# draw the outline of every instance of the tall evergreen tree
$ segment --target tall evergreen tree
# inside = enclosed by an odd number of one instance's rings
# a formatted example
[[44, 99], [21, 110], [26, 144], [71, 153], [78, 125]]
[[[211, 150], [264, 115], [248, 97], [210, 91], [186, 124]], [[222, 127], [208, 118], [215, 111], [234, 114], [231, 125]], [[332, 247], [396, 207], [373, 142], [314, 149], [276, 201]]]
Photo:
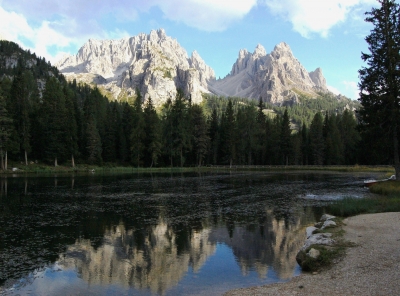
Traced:
[[219, 158], [218, 157], [219, 148], [220, 144], [220, 131], [219, 120], [216, 107], [214, 107], [208, 124], [209, 128], [208, 133], [210, 141], [209, 150], [209, 162], [215, 166], [218, 162]]
[[13, 123], [12, 119], [9, 115], [6, 106], [6, 100], [0, 94], [0, 147], [1, 169], [3, 170], [7, 170], [7, 157], [9, 145], [10, 138], [13, 130]]
[[43, 100], [40, 111], [41, 115], [40, 122], [42, 133], [42, 142], [46, 143], [43, 147], [44, 158], [49, 161], [54, 161], [54, 165], [57, 166], [59, 160], [64, 160], [68, 154], [68, 140], [69, 133], [67, 123], [69, 119], [66, 117], [68, 116], [65, 104], [65, 97], [61, 85], [56, 78], [50, 77], [46, 82], [46, 86], [44, 91], [42, 100]]
[[360, 90], [360, 101], [362, 105], [360, 112], [361, 124], [364, 130], [369, 130], [379, 127], [381, 131], [381, 136], [390, 138], [392, 142], [393, 161], [396, 173], [396, 178], [400, 179], [399, 137], [400, 119], [400, 26], [400, 13], [399, 4], [394, 0], [379, 0], [380, 6], [366, 13], [366, 21], [372, 24], [373, 28], [366, 39], [370, 53], [362, 53], [362, 59], [368, 65], [359, 70], [360, 80], [359, 86]]
[[[31, 117], [32, 109], [31, 108], [34, 101], [38, 101], [38, 91], [37, 84], [31, 72], [27, 70], [22, 71], [22, 67], [14, 78], [11, 88], [9, 110], [13, 119], [17, 134], [19, 135], [19, 145], [23, 152], [25, 164], [28, 165], [28, 155], [31, 151]], [[22, 64], [21, 61], [18, 65]]]
[[210, 138], [208, 137], [207, 130], [207, 125], [205, 117], [203, 113], [203, 109], [198, 105], [192, 105], [191, 110], [191, 118], [192, 134], [193, 150], [195, 155], [196, 161], [196, 166], [202, 166], [204, 158], [206, 154]]
[[283, 164], [288, 165], [289, 163], [289, 156], [291, 155], [292, 149], [291, 136], [290, 121], [287, 108], [286, 108], [282, 118], [280, 129], [280, 149], [282, 157]]
[[133, 106], [132, 129], [130, 136], [131, 150], [132, 157], [131, 158], [133, 164], [139, 167], [141, 164], [144, 151], [144, 136], [145, 138], [144, 129], [144, 118], [142, 106], [142, 97], [140, 92], [138, 88], [136, 90], [136, 95]]
[[221, 119], [221, 129], [222, 151], [226, 162], [232, 167], [234, 161], [236, 157], [236, 120], [231, 99], [229, 99], [227, 107]]
[[162, 148], [162, 143], [161, 122], [155, 109], [152, 103], [152, 99], [150, 97], [145, 105], [144, 112], [144, 120], [145, 124], [144, 129], [145, 135], [144, 142], [146, 151], [145, 156], [145, 161], [148, 166], [153, 167], [153, 165], [157, 165], [159, 157], [160, 157]]
[[311, 124], [309, 132], [310, 146], [310, 155], [312, 160], [312, 164], [317, 165], [323, 165], [324, 161], [324, 148], [323, 125], [323, 118], [321, 114], [322, 113], [317, 112], [314, 117]]

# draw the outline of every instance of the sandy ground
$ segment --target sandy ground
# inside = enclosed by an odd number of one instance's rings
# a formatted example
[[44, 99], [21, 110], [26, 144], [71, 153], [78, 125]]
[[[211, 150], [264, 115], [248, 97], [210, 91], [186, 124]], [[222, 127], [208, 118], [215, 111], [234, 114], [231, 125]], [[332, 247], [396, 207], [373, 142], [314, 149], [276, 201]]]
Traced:
[[306, 273], [294, 278], [290, 282], [229, 291], [225, 294], [230, 296], [237, 295], [319, 295], [400, 295], [400, 213], [381, 213], [356, 216], [344, 220], [345, 239], [355, 243], [355, 247], [348, 248], [344, 258], [330, 269], [314, 275]]

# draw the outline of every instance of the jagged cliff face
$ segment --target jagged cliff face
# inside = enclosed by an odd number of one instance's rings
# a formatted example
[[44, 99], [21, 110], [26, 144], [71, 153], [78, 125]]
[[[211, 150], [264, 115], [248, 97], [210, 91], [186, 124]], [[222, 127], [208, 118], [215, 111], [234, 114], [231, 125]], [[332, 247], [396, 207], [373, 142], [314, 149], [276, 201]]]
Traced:
[[305, 93], [314, 96], [316, 91], [328, 91], [325, 79], [320, 68], [318, 68], [314, 71], [309, 73], [294, 56], [289, 46], [285, 43], [279, 43], [270, 54], [267, 54], [264, 48], [259, 44], [253, 53], [243, 50], [239, 51], [239, 56], [232, 69], [229, 75], [223, 79], [215, 81], [212, 85], [213, 92], [222, 95], [244, 97], [255, 99], [261, 98], [266, 102], [270, 102], [274, 104], [290, 103], [294, 103], [298, 101], [298, 93]]
[[94, 83], [103, 88], [113, 95], [115, 99], [124, 96], [133, 96], [137, 87], [146, 98], [151, 97], [155, 105], [161, 105], [169, 98], [173, 99], [176, 94], [176, 89], [181, 88], [187, 96], [191, 96], [192, 102], [197, 103], [202, 102], [202, 93], [211, 93], [224, 96], [235, 96], [258, 100], [260, 97], [266, 102], [277, 104], [294, 103], [298, 101], [298, 93], [304, 93], [313, 96], [319, 91], [327, 91], [326, 82], [320, 67], [309, 73], [293, 55], [289, 46], [285, 43], [279, 43], [269, 55], [260, 44], [252, 54], [246, 50], [240, 50], [238, 59], [233, 66], [229, 75], [223, 79], [215, 80], [215, 74], [211, 67], [207, 66], [198, 53], [194, 51], [190, 57], [177, 41], [165, 35], [165, 30], [161, 29], [147, 34], [141, 34], [134, 37], [117, 40], [89, 40], [79, 51], [75, 56], [70, 56], [63, 59], [56, 65], [67, 77], [90, 83]]
[[189, 58], [187, 53], [176, 40], [166, 36], [164, 29], [160, 29], [149, 34], [141, 34], [134, 37], [117, 40], [89, 40], [79, 51], [75, 56], [68, 56], [57, 63], [58, 68], [68, 77], [89, 83], [94, 83], [110, 92], [116, 99], [122, 95], [133, 96], [137, 87], [145, 95], [145, 99], [151, 97], [156, 106], [163, 103], [169, 98], [175, 98], [177, 88], [183, 89], [186, 95], [190, 95], [193, 102], [201, 102], [203, 93], [208, 93], [208, 83], [215, 80], [214, 72], [201, 58], [196, 51]]

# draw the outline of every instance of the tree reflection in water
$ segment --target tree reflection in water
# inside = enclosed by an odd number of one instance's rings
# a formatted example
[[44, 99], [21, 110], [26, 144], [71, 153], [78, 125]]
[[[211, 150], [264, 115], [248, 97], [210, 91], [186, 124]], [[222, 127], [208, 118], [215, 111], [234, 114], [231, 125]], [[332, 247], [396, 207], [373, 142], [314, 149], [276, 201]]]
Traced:
[[[3, 239], [0, 243], [0, 273], [2, 289], [12, 286], [15, 281], [55, 263], [61, 273], [74, 270], [85, 283], [92, 287], [117, 286], [122, 289], [153, 294], [166, 294], [178, 291], [184, 283], [193, 284], [193, 289], [201, 290], [197, 285], [207, 286], [208, 280], [218, 284], [218, 276], [223, 277], [218, 248], [225, 245], [230, 250], [241, 274], [234, 276], [226, 289], [251, 283], [259, 284], [290, 279], [298, 269], [295, 260], [296, 253], [303, 243], [305, 234], [304, 228], [314, 222], [323, 209], [308, 206], [297, 196], [308, 194], [311, 189], [313, 194], [326, 194], [328, 183], [348, 181], [349, 176], [340, 177], [327, 175], [246, 173], [242, 174], [168, 175], [136, 176], [126, 175], [58, 177], [54, 178], [16, 178], [0, 179], [1, 191], [0, 233]], [[17, 290], [29, 289], [35, 292], [35, 285], [41, 284], [38, 279]], [[213, 269], [213, 278], [201, 271]], [[362, 193], [355, 184], [353, 190], [358, 194]], [[192, 280], [186, 276], [192, 273], [196, 275]], [[228, 266], [233, 266], [231, 262], [222, 262]], [[106, 293], [99, 288], [96, 293]], [[75, 281], [70, 280], [72, 290]], [[336, 192], [339, 185], [334, 185]]]

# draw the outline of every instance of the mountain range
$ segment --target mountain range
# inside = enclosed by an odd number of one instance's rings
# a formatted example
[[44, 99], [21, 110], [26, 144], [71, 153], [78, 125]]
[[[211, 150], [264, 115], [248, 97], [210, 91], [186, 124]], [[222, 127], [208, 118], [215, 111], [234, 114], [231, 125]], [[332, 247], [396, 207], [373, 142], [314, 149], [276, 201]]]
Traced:
[[216, 79], [213, 69], [207, 65], [195, 50], [189, 57], [185, 49], [179, 44], [177, 40], [167, 36], [163, 28], [148, 34], [143, 33], [136, 36], [117, 40], [95, 40], [91, 39], [81, 47], [76, 55], [66, 56], [59, 61], [56, 65], [67, 78], [96, 85], [115, 99], [121, 100], [125, 97], [134, 95], [137, 87], [144, 95], [144, 99], [151, 97], [154, 105], [161, 105], [169, 98], [175, 98], [177, 88], [181, 88], [186, 95], [190, 96], [194, 104], [203, 101], [203, 94], [213, 94], [221, 96], [233, 96], [261, 100], [277, 105], [291, 104], [298, 102], [298, 95], [303, 94], [314, 98], [321, 92], [329, 92], [321, 68], [308, 72], [294, 56], [288, 44], [283, 42], [275, 46], [272, 52], [268, 54], [262, 45], [257, 45], [253, 53], [244, 49], [240, 50], [237, 60], [233, 65], [230, 73], [222, 79]]

